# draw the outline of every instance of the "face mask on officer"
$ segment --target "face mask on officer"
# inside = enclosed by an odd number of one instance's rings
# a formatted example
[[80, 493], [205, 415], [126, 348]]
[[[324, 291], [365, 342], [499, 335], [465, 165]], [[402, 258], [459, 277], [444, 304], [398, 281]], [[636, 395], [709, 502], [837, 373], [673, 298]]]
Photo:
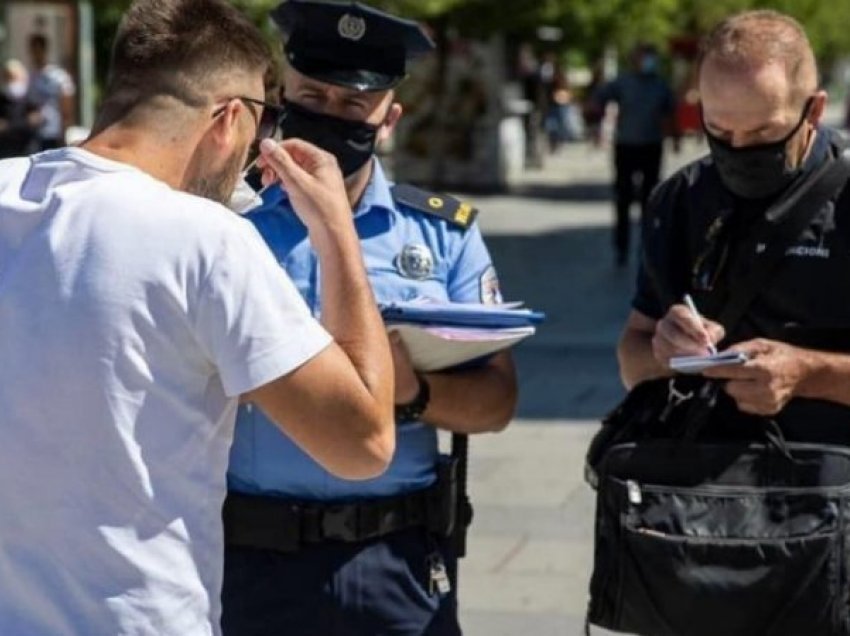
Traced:
[[285, 114], [281, 123], [284, 139], [299, 138], [313, 144], [335, 156], [338, 162], [344, 177], [348, 177], [355, 173], [371, 159], [375, 151], [378, 133], [382, 126], [360, 121], [346, 119], [313, 111], [288, 100], [285, 104]]
[[703, 128], [707, 138], [711, 154], [723, 184], [734, 194], [745, 199], [759, 199], [776, 195], [789, 186], [802, 172], [802, 161], [789, 158], [788, 145], [803, 127], [814, 99], [809, 97], [804, 107], [802, 115], [798, 123], [788, 134], [778, 141], [748, 146], [735, 147], [726, 141], [710, 133], [703, 122]]

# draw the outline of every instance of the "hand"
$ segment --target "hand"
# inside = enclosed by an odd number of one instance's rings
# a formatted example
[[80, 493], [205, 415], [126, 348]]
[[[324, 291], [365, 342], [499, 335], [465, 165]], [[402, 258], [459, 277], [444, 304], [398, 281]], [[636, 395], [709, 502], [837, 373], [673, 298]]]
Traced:
[[391, 332], [389, 336], [395, 373], [395, 404], [399, 405], [408, 404], [415, 399], [419, 391], [419, 382], [411, 361], [409, 353], [400, 336], [397, 332]]
[[662, 366], [669, 368], [670, 358], [678, 356], [703, 355], [707, 354], [710, 346], [715, 345], [724, 338], [725, 332], [721, 324], [703, 318], [700, 322], [684, 304], [678, 304], [671, 307], [667, 314], [657, 322], [652, 340], [653, 355]]
[[263, 184], [268, 185], [279, 179], [287, 193], [296, 213], [311, 232], [342, 221], [352, 223], [352, 214], [341, 172], [334, 156], [302, 140], [290, 139], [278, 143], [266, 138], [260, 145], [261, 156], [256, 165], [263, 170]]
[[724, 390], [733, 398], [741, 411], [764, 416], [772, 416], [781, 411], [796, 394], [801, 382], [807, 377], [809, 367], [806, 352], [781, 342], [762, 339], [758, 339], [739, 344], [729, 349], [746, 353], [751, 360], [742, 365], [732, 365], [718, 367], [704, 371], [704, 377], [727, 380]]

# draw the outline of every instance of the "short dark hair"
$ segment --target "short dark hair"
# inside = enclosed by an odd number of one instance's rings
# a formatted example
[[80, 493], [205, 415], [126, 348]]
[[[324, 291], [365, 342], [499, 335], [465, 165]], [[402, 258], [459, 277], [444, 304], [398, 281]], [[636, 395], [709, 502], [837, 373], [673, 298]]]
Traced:
[[173, 98], [192, 108], [200, 108], [206, 105], [223, 75], [246, 73], [264, 74], [272, 54], [258, 28], [226, 0], [135, 0], [123, 17], [115, 38], [101, 116], [115, 122], [152, 98], [165, 96]]
[[[701, 43], [697, 67], [701, 69], [706, 60], [710, 58], [729, 68], [750, 68], [759, 67], [770, 62], [779, 62], [784, 66], [794, 95], [798, 100], [805, 99], [816, 86], [818, 78], [817, 64], [811, 45], [801, 24], [792, 17], [773, 10], [749, 10], [731, 16], [718, 23]], [[809, 86], [814, 81], [815, 86]]]

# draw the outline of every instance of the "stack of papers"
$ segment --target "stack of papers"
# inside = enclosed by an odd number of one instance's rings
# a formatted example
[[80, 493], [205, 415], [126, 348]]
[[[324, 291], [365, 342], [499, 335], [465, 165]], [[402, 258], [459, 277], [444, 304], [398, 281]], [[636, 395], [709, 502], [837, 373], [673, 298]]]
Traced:
[[446, 369], [488, 356], [512, 346], [535, 333], [537, 324], [543, 321], [545, 315], [521, 307], [521, 302], [497, 305], [445, 303], [417, 300], [408, 302], [395, 302], [380, 307], [389, 331], [399, 332], [409, 352], [415, 369], [425, 372]]

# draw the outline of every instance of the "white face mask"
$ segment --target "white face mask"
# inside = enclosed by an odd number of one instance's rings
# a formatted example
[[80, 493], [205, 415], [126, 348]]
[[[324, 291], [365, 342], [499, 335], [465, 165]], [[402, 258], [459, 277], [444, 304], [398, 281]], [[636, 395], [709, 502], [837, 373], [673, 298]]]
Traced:
[[22, 80], [17, 80], [6, 84], [4, 91], [7, 96], [12, 99], [22, 99], [26, 94], [28, 86], [26, 81]]
[[238, 214], [244, 214], [257, 207], [263, 203], [262, 199], [251, 187], [244, 179], [240, 178], [228, 203], [227, 207]]

